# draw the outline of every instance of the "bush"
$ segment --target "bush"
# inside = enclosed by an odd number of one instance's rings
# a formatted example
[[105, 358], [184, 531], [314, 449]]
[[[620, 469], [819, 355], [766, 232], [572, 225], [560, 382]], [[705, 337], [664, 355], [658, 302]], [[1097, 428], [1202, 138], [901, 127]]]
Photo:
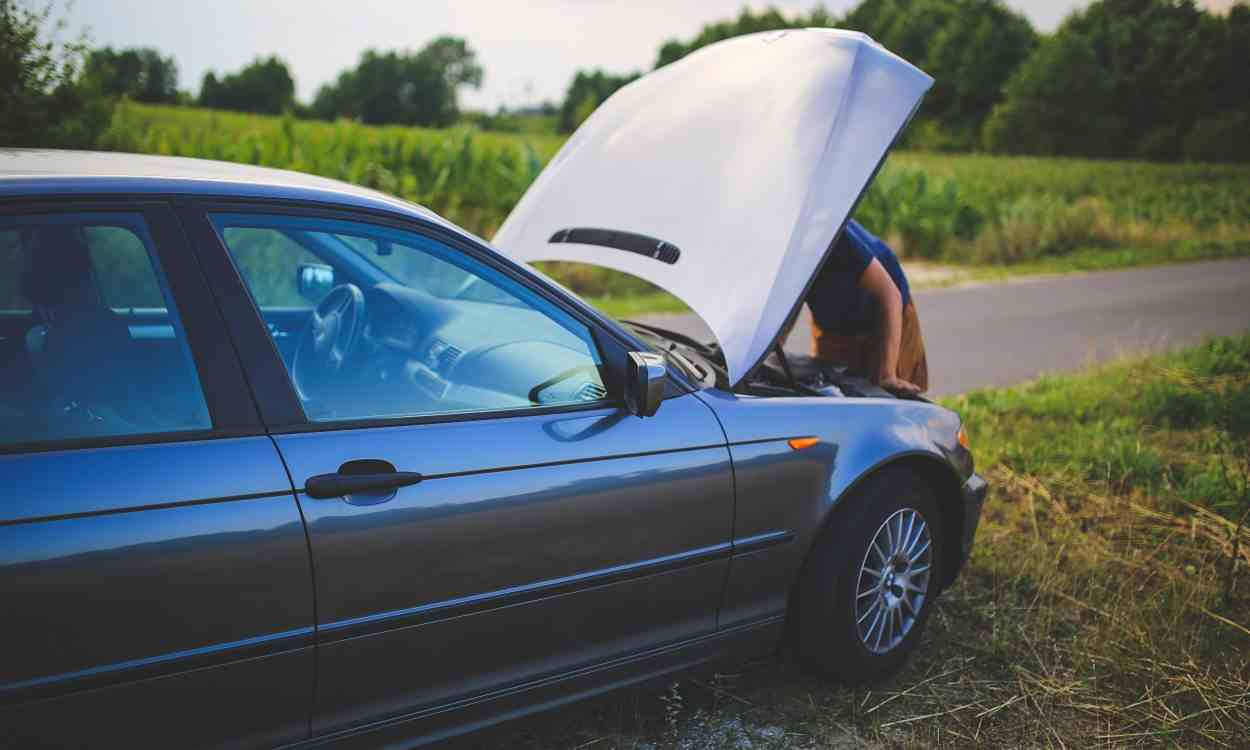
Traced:
[[1250, 371], [1250, 338], [1236, 339], [1218, 339], [1180, 355], [1172, 368], [1160, 370], [1142, 389], [1136, 405], [1137, 411], [1148, 423], [1173, 429], [1192, 429], [1208, 425], [1241, 440], [1250, 434], [1250, 379], [1245, 374]]
[[1215, 339], [1200, 347], [1186, 351], [1179, 359], [1183, 367], [1198, 376], [1210, 377], [1242, 374], [1250, 371], [1250, 337]]
[[1209, 399], [1197, 390], [1173, 381], [1161, 380], [1148, 383], [1143, 389], [1137, 409], [1149, 423], [1176, 429], [1188, 429], [1203, 424], [1209, 417]]
[[15, 0], [0, 0], [0, 145], [13, 146], [88, 147], [107, 128], [111, 117], [113, 101], [93, 82], [79, 79], [86, 47], [83, 42], [60, 43], [55, 37], [65, 26], [64, 21], [52, 19], [51, 6], [41, 11], [30, 10]]
[[960, 250], [961, 260], [979, 263], [1008, 264], [1031, 260], [1050, 255], [1063, 255], [1082, 248], [1114, 245], [1114, 221], [1105, 202], [1097, 198], [1082, 198], [1072, 205], [1052, 195], [1028, 194], [1015, 201], [971, 244]]
[[952, 239], [972, 239], [982, 223], [982, 215], [962, 199], [955, 180], [930, 177], [923, 172], [904, 169], [886, 169], [874, 181], [856, 211], [856, 218], [871, 231], [896, 242], [899, 253], [906, 256], [932, 259], [942, 257]]
[[1199, 120], [1185, 138], [1182, 145], [1183, 154], [1186, 159], [1207, 162], [1231, 162], [1250, 163], [1250, 110], [1220, 114]]

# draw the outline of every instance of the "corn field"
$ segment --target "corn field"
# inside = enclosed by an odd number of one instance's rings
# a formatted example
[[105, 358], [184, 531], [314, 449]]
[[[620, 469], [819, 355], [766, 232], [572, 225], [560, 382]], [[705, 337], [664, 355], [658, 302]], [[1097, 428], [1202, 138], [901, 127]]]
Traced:
[[[1250, 165], [1169, 164], [902, 152], [893, 155], [859, 207], [857, 217], [909, 256], [977, 264], [1009, 264], [1094, 248], [1155, 248], [1204, 257], [1250, 253]], [[103, 149], [223, 160], [296, 170], [365, 185], [420, 203], [483, 237], [489, 238], [564, 140], [558, 135], [490, 133], [467, 126], [438, 130], [397, 126], [373, 127], [347, 121], [321, 122], [180, 107], [152, 106], [123, 102], [98, 146]]]

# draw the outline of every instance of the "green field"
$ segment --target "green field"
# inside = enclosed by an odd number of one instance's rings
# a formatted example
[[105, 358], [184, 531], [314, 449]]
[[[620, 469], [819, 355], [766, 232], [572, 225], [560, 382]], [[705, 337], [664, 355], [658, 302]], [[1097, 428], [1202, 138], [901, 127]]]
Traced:
[[[1085, 270], [1250, 254], [1250, 166], [1122, 162], [900, 152], [893, 155], [859, 208], [856, 216], [910, 257], [976, 267], [980, 276]], [[122, 103], [98, 146], [105, 149], [208, 158], [299, 170], [378, 188], [427, 206], [477, 234], [489, 238], [564, 139], [553, 134], [495, 134], [466, 126], [444, 130], [367, 126], [345, 121], [332, 123], [184, 108]], [[546, 267], [552, 275], [613, 313], [634, 314], [650, 309], [675, 309], [681, 305], [638, 280], [611, 272], [565, 264]]]
[[397, 126], [366, 126], [346, 121], [332, 123], [181, 107], [169, 107], [122, 103], [117, 107], [112, 125], [99, 141], [102, 149], [214, 159], [296, 170], [373, 187], [422, 204], [479, 235], [489, 236], [563, 142], [559, 136], [494, 134], [467, 127], [437, 130]]

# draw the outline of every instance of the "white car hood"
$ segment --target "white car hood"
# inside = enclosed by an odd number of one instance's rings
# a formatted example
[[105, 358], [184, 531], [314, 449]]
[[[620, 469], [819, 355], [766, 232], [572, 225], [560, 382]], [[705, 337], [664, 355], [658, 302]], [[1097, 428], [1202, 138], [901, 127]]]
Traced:
[[603, 266], [642, 277], [683, 300], [708, 324], [722, 347], [731, 384], [737, 385], [766, 354], [798, 307], [817, 269], [888, 150], [933, 82], [929, 76], [861, 34], [827, 29], [752, 34], [713, 44], [623, 87], [599, 107], [571, 137], [521, 199], [495, 236], [494, 245], [521, 261], [562, 260]]

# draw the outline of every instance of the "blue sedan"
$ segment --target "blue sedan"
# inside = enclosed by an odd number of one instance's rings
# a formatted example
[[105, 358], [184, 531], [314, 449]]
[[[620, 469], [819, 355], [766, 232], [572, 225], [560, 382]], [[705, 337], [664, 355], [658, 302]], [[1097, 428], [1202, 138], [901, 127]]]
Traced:
[[[0, 150], [0, 488], [0, 746], [137, 747], [412, 746], [728, 656], [765, 655], [784, 645], [815, 671], [852, 683], [890, 673], [915, 649], [936, 599], [968, 558], [985, 494], [958, 415], [921, 399], [898, 399], [820, 363], [787, 357], [773, 344], [787, 316], [758, 315], [761, 327], [736, 338], [729, 315], [708, 311], [719, 344], [609, 319], [518, 261], [420, 207], [349, 185], [299, 174], [186, 159], [86, 153]], [[680, 269], [700, 252], [678, 221], [622, 228], [571, 213], [550, 241]], [[872, 175], [867, 168], [840, 214]]]

